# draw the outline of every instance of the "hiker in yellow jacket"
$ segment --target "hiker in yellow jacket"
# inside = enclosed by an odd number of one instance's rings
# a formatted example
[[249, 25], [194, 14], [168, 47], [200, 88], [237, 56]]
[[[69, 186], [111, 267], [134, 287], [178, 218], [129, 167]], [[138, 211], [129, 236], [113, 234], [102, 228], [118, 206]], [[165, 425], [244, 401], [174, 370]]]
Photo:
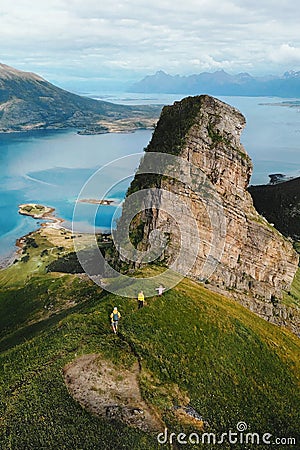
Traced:
[[118, 311], [117, 307], [114, 307], [113, 311], [110, 316], [111, 320], [111, 323], [113, 331], [116, 335], [118, 327], [118, 322], [121, 316], [120, 312]]
[[144, 305], [144, 294], [142, 290], [141, 290], [138, 295], [138, 309], [142, 308]]

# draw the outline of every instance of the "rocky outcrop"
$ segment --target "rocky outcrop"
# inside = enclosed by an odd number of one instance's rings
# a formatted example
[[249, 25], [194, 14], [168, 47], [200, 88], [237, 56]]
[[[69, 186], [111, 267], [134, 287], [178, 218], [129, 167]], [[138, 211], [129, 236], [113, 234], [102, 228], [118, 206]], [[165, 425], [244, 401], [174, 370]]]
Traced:
[[[131, 207], [130, 195], [146, 188], [144, 199], [140, 203], [140, 213], [135, 216], [131, 223], [131, 240], [139, 251], [146, 251], [155, 232], [165, 233], [167, 244], [159, 257], [169, 265], [173, 264], [182, 248], [182, 236], [190, 241], [180, 262], [174, 263], [177, 271], [185, 270], [184, 264], [195, 246], [199, 246], [195, 260], [187, 275], [212, 285], [226, 292], [231, 291], [243, 296], [272, 304], [273, 300], [282, 298], [282, 291], [289, 289], [297, 269], [298, 258], [290, 241], [285, 238], [256, 211], [247, 189], [252, 171], [252, 163], [246, 151], [240, 142], [240, 136], [245, 124], [245, 118], [238, 110], [210, 96], [199, 96], [186, 98], [163, 110], [152, 139], [146, 150], [145, 156], [131, 185], [123, 209], [123, 215], [119, 224], [120, 230]], [[145, 175], [151, 153], [171, 154], [182, 159], [177, 168], [171, 168], [166, 164], [164, 173]], [[171, 192], [169, 203], [172, 207], [168, 213], [163, 192]], [[175, 174], [190, 171], [195, 173], [199, 170], [198, 175], [194, 177], [187, 174], [181, 178]], [[136, 267], [143, 262], [142, 258], [135, 263]]]
[[249, 186], [249, 191], [253, 199], [256, 209], [283, 234], [296, 240], [300, 240], [300, 178], [298, 177], [293, 179], [276, 184], [253, 186]]

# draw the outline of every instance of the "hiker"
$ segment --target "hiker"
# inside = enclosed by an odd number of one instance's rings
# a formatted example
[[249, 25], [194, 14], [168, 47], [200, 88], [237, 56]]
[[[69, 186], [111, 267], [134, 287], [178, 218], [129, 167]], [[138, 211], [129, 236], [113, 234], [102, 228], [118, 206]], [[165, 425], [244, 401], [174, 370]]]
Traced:
[[114, 333], [116, 334], [117, 332], [118, 326], [118, 322], [121, 316], [120, 312], [118, 311], [117, 307], [114, 307], [113, 311], [110, 316], [111, 320], [112, 328]]
[[139, 309], [143, 307], [144, 305], [144, 294], [142, 290], [141, 290], [138, 295], [138, 307]]
[[166, 288], [165, 288], [161, 285], [157, 288], [155, 289], [158, 291], [158, 295], [161, 296], [162, 296], [163, 293]]

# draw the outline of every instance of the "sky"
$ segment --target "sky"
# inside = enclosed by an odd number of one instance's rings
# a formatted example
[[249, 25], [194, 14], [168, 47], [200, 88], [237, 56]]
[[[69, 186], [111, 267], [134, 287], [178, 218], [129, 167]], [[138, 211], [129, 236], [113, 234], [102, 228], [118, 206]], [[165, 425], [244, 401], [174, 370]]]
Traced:
[[288, 70], [300, 70], [300, 5], [294, 0], [113, 0], [0, 0], [0, 35], [1, 51], [0, 62], [24, 70], [37, 72], [49, 80], [65, 87], [87, 83], [115, 87], [125, 87], [149, 74], [162, 70], [173, 75], [178, 74], [183, 75], [223, 69], [230, 73], [247, 72], [253, 75], [281, 74]]

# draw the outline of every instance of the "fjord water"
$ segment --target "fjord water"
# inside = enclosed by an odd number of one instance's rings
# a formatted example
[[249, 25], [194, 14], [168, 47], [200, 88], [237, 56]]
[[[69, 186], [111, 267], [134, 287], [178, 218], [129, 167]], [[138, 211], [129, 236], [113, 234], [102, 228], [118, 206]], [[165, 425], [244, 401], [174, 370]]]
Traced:
[[[291, 102], [296, 101], [300, 103], [299, 99], [289, 99], [269, 97], [228, 97], [218, 96], [219, 99], [239, 109], [246, 118], [246, 126], [243, 132], [241, 140], [252, 160], [254, 167], [253, 174], [251, 180], [251, 184], [265, 184], [269, 182], [268, 174], [275, 173], [282, 173], [293, 176], [300, 176], [300, 105], [298, 108], [294, 107], [278, 106], [281, 102]], [[113, 92], [100, 95], [89, 93], [99, 99], [131, 105], [139, 103], [142, 104], [171, 104], [175, 101], [181, 99], [189, 95], [118, 93]]]
[[[18, 205], [22, 203], [39, 203], [54, 207], [57, 216], [66, 220], [66, 224], [70, 226], [76, 199], [84, 184], [96, 170], [113, 160], [134, 153], [141, 152], [151, 138], [152, 130], [141, 130], [131, 134], [112, 134], [88, 136], [80, 136], [74, 131], [41, 131], [0, 135], [1, 184], [0, 189], [0, 256], [5, 257], [13, 251], [16, 239], [38, 227], [41, 222], [18, 214]], [[254, 163], [253, 184], [268, 183], [268, 174], [277, 172], [289, 175], [299, 175], [300, 162], [299, 138], [300, 134], [299, 111], [295, 108], [261, 105], [267, 103], [283, 101], [283, 99], [236, 97], [225, 97], [221, 99], [238, 108], [246, 116], [247, 125], [242, 137], [242, 141]], [[179, 100], [182, 96], [172, 96], [128, 94], [107, 94], [104, 99], [126, 104], [149, 103], [164, 104]], [[100, 206], [96, 221], [97, 226], [104, 230], [110, 229], [112, 215], [115, 211], [115, 206]], [[129, 177], [115, 187], [107, 196], [119, 202], [124, 196], [131, 178]], [[84, 215], [84, 210], [89, 217], [89, 205], [85, 204], [82, 215], [79, 219], [85, 229], [90, 225]], [[120, 175], [120, 180], [132, 174], [136, 167], [125, 166]]]
[[[53, 207], [56, 211], [56, 216], [65, 219], [70, 227], [72, 219], [75, 201], [83, 186], [92, 174], [98, 169], [111, 161], [129, 154], [141, 152], [151, 138], [152, 130], [142, 130], [129, 134], [115, 134], [80, 136], [74, 131], [64, 132], [57, 132], [41, 131], [0, 135], [0, 161], [1, 165], [0, 210], [0, 255], [6, 257], [14, 247], [16, 239], [39, 227], [40, 221], [36, 221], [30, 217], [18, 215], [18, 205], [24, 203], [38, 203]], [[111, 217], [115, 210], [114, 206], [100, 206], [99, 211], [97, 225], [103, 229], [110, 229]], [[116, 186], [108, 195], [118, 201], [121, 201], [130, 182], [130, 178]], [[136, 167], [124, 167], [124, 173], [121, 178], [133, 173]], [[85, 209], [87, 213], [90, 205], [86, 204]], [[85, 222], [84, 216], [81, 222]]]

